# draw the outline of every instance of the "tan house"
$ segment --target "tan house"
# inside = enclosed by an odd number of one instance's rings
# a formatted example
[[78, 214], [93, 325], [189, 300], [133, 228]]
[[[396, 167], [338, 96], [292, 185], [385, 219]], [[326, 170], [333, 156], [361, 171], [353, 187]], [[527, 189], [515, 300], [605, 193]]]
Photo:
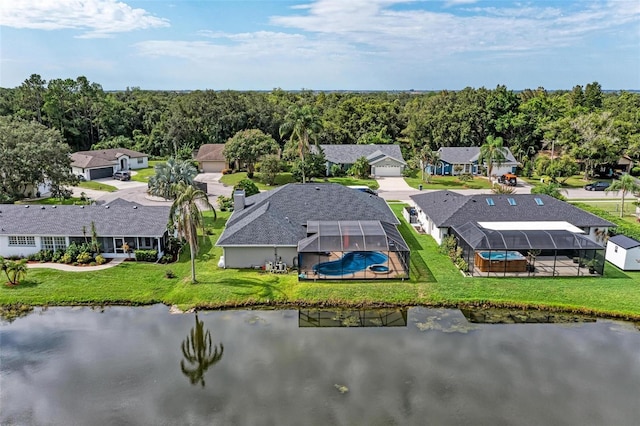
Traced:
[[200, 170], [205, 173], [216, 173], [222, 172], [223, 169], [227, 168], [227, 162], [223, 153], [225, 145], [223, 144], [204, 144], [199, 149], [195, 160], [198, 161]]

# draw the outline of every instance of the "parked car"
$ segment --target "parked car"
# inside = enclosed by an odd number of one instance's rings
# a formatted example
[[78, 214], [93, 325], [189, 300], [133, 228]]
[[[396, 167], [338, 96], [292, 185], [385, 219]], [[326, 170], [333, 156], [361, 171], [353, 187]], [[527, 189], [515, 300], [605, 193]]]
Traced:
[[129, 172], [127, 171], [118, 171], [113, 174], [113, 179], [115, 179], [123, 181], [129, 181], [131, 177]]
[[504, 184], [510, 186], [516, 186], [517, 184], [517, 177], [516, 175], [511, 173], [506, 173], [508, 174], [504, 174], [499, 177], [498, 178], [498, 183]]
[[594, 191], [603, 191], [609, 187], [611, 183], [603, 181], [599, 181], [597, 182], [593, 182], [586, 185], [584, 187], [585, 190]]

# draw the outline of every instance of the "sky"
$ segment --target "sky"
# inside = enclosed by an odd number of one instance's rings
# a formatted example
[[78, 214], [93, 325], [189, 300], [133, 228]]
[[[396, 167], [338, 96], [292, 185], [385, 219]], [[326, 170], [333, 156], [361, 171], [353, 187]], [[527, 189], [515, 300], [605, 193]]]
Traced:
[[504, 85], [513, 90], [542, 87], [549, 90], [566, 89], [598, 81], [605, 90], [640, 90], [640, 0], [537, 0], [533, 1], [433, 0], [145, 0], [5, 0], [0, 3], [0, 87], [17, 87], [32, 74], [40, 74], [45, 80], [83, 76], [109, 90], [120, 90], [130, 87], [153, 90], [270, 90], [277, 87], [286, 90], [453, 90]]

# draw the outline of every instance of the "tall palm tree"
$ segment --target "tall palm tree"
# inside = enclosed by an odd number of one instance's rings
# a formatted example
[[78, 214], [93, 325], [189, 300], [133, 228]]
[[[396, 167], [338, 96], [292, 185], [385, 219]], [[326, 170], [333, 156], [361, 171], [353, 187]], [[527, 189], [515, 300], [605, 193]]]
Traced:
[[488, 136], [485, 143], [480, 148], [480, 154], [478, 160], [478, 164], [483, 162], [487, 164], [487, 176], [491, 179], [493, 167], [494, 164], [499, 165], [503, 164], [506, 160], [507, 150], [503, 145], [503, 139], [499, 137]]
[[174, 199], [176, 195], [172, 193], [172, 185], [179, 183], [183, 183], [187, 185], [191, 185], [195, 176], [197, 175], [197, 170], [189, 160], [178, 160], [171, 158], [165, 163], [160, 163], [155, 166], [155, 174], [149, 178], [149, 194], [167, 199]]
[[616, 193], [622, 191], [622, 195], [620, 213], [620, 218], [622, 218], [624, 214], [624, 209], [625, 197], [627, 193], [636, 193], [640, 192], [640, 185], [637, 179], [629, 174], [625, 174], [620, 177], [620, 179], [614, 181], [609, 187], [604, 190], [608, 192], [611, 191]]
[[283, 137], [289, 135], [291, 141], [297, 141], [297, 151], [303, 164], [302, 172], [303, 184], [306, 180], [306, 174], [304, 164], [305, 154], [310, 151], [309, 140], [313, 139], [317, 142], [316, 136], [322, 128], [318, 113], [312, 106], [308, 105], [301, 106], [297, 105], [291, 105], [284, 119], [284, 123], [279, 127], [280, 136]]
[[[191, 329], [188, 337], [182, 342], [181, 347], [182, 353], [185, 359], [181, 360], [181, 371], [189, 378], [192, 385], [200, 383], [203, 388], [205, 386], [204, 375], [208, 369], [210, 367], [221, 360], [224, 350], [222, 343], [220, 343], [220, 349], [212, 344], [211, 334], [209, 330], [205, 330], [203, 322], [198, 320], [198, 316], [196, 311], [195, 318], [196, 325]], [[191, 364], [191, 368], [186, 365]]]
[[[424, 181], [424, 170], [427, 165], [431, 165], [435, 168], [440, 158], [439, 152], [431, 149], [429, 145], [425, 145], [420, 151], [419, 154], [421, 170], [421, 180]], [[431, 174], [431, 169], [430, 167], [427, 177], [428, 181]]]
[[208, 199], [207, 194], [191, 185], [185, 185], [184, 183], [174, 184], [173, 190], [176, 196], [170, 211], [170, 225], [175, 225], [175, 228], [180, 236], [185, 238], [189, 244], [190, 248], [192, 283], [196, 283], [195, 264], [195, 259], [198, 249], [198, 240], [197, 231], [200, 227], [204, 233], [204, 220], [202, 212], [198, 205], [199, 203], [214, 213], [214, 218], [216, 218], [216, 213], [214, 208]]

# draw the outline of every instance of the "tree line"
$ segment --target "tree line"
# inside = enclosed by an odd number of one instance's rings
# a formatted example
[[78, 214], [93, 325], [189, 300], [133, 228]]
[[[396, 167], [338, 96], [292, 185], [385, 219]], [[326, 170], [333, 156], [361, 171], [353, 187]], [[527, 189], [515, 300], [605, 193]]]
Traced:
[[418, 157], [421, 150], [452, 146], [482, 146], [489, 137], [502, 139], [519, 161], [525, 163], [541, 150], [554, 150], [556, 155], [566, 154], [590, 168], [613, 161], [621, 156], [640, 157], [640, 94], [626, 91], [605, 93], [597, 81], [563, 91], [548, 91], [543, 88], [515, 91], [501, 85], [493, 89], [469, 87], [459, 91], [419, 92], [316, 92], [308, 90], [293, 92], [276, 89], [268, 92], [199, 90], [190, 92], [152, 91], [135, 88], [114, 92], [104, 91], [99, 83], [91, 82], [85, 77], [45, 80], [35, 73], [16, 88], [0, 88], [0, 116], [8, 116], [36, 123], [58, 131], [71, 151], [119, 147], [126, 147], [160, 157], [185, 157], [205, 143], [225, 143], [240, 131], [257, 129], [270, 136], [283, 148], [294, 133], [280, 131], [287, 126], [292, 104], [312, 111], [318, 124], [312, 141], [322, 144], [399, 143], [408, 159]]

